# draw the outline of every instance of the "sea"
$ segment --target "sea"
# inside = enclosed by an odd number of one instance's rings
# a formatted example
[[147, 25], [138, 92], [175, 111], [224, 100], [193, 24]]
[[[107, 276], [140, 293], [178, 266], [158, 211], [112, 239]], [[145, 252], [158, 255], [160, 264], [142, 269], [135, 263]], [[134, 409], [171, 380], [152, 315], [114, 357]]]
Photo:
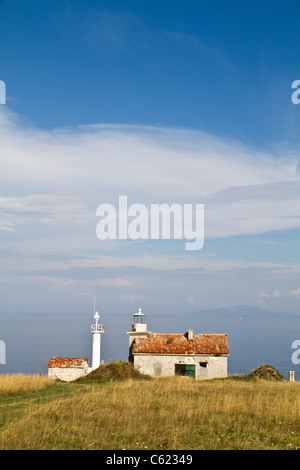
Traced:
[[[145, 318], [149, 331], [160, 333], [183, 333], [190, 329], [194, 329], [194, 333], [227, 333], [229, 348], [228, 375], [247, 374], [255, 368], [263, 364], [272, 365], [288, 379], [290, 371], [294, 371], [296, 381], [300, 381], [300, 364], [295, 364], [295, 349], [291, 345], [298, 340], [300, 349], [300, 315], [269, 312], [253, 308], [240, 306], [231, 308], [197, 312], [190, 314], [176, 314], [150, 315]], [[22, 373], [27, 374], [47, 374], [47, 365], [50, 358], [55, 356], [70, 357], [87, 357], [91, 365], [92, 340], [91, 327], [93, 320], [93, 314], [85, 312], [81, 314], [58, 313], [30, 314], [0, 314], [0, 339], [2, 347], [2, 358], [0, 354], [0, 374]], [[128, 359], [129, 338], [126, 332], [131, 330], [133, 319], [131, 314], [114, 315], [103, 312], [100, 319], [106, 331], [101, 335], [101, 359], [104, 363]]]

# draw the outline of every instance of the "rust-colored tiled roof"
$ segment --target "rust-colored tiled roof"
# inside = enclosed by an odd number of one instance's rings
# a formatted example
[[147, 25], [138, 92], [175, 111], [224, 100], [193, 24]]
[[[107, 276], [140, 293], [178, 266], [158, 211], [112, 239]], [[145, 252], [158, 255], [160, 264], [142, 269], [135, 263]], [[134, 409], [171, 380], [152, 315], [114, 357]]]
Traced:
[[229, 353], [227, 334], [194, 334], [192, 340], [188, 340], [187, 334], [169, 334], [151, 333], [145, 338], [135, 338], [132, 344], [132, 354], [139, 353], [164, 354], [223, 354], [228, 355]]
[[87, 365], [89, 360], [85, 357], [70, 358], [60, 357], [53, 357], [49, 360], [48, 365], [48, 367], [60, 367], [64, 368], [73, 367], [83, 367]]

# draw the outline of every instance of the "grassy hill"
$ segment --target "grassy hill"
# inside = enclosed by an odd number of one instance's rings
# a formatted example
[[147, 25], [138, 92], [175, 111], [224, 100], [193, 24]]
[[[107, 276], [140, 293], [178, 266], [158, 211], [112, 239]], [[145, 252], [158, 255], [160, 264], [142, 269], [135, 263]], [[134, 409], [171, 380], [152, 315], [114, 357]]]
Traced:
[[[0, 449], [39, 449], [43, 450], [70, 449], [146, 450], [241, 449], [300, 449], [300, 383], [291, 383], [280, 380], [266, 380], [255, 376], [231, 377], [224, 379], [201, 381], [183, 377], [175, 377], [146, 380], [131, 370], [127, 363], [117, 363], [101, 368], [87, 378], [70, 383], [56, 382], [45, 377], [0, 376]], [[14, 383], [13, 387], [8, 386], [9, 381]]]

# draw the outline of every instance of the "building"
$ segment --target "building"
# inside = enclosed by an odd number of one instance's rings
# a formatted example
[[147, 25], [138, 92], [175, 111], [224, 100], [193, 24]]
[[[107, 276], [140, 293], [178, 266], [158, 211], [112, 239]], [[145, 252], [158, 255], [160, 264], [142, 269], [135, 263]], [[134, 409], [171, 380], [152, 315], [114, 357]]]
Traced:
[[56, 357], [52, 357], [48, 363], [48, 376], [57, 379], [64, 381], [70, 381], [75, 380], [79, 378], [88, 374], [88, 359], [85, 357], [74, 358]]
[[146, 317], [139, 308], [138, 313], [134, 314], [134, 320], [132, 326], [132, 330], [127, 332], [129, 336], [129, 360], [133, 362], [135, 367], [139, 369], [141, 373], [156, 377], [164, 376], [181, 375], [189, 376], [198, 379], [207, 379], [227, 377], [227, 363], [229, 352], [227, 334], [194, 334], [194, 330], [190, 329], [185, 334], [170, 334], [154, 333], [147, 331]]

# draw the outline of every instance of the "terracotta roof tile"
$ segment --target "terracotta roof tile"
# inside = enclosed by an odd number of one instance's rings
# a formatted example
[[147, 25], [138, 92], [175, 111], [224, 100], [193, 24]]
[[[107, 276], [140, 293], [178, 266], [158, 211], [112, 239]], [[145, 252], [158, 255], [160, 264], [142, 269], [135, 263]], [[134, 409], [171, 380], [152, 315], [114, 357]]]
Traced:
[[227, 334], [203, 334], [193, 335], [193, 340], [188, 340], [187, 334], [169, 334], [151, 333], [145, 338], [135, 338], [132, 344], [132, 354], [139, 353], [166, 354], [223, 354], [228, 355], [229, 353]]
[[49, 360], [48, 365], [48, 367], [60, 367], [64, 368], [73, 367], [83, 367], [87, 365], [88, 365], [88, 360], [86, 357], [74, 358], [57, 357], [53, 357]]

